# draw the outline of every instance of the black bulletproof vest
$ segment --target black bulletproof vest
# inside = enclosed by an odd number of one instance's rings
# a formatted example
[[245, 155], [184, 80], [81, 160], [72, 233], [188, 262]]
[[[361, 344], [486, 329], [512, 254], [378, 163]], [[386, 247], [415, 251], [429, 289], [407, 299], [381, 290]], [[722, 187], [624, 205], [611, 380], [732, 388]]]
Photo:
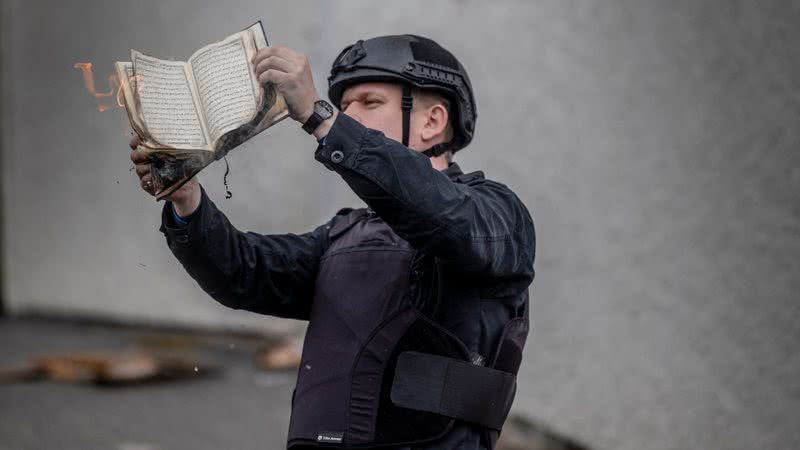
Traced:
[[[295, 392], [293, 396], [288, 449], [324, 447], [351, 448], [408, 445], [434, 441], [449, 431], [462, 410], [467, 411], [466, 418], [482, 424], [491, 423], [491, 427], [498, 431], [508, 411], [501, 418], [487, 421], [480, 414], [498, 405], [468, 405], [457, 395], [454, 400], [426, 402], [464, 389], [460, 382], [482, 383], [483, 374], [474, 377], [470, 371], [470, 353], [461, 341], [418, 311], [409, 297], [412, 263], [417, 252], [372, 213], [364, 209], [352, 211], [330, 229], [331, 244], [321, 262]], [[514, 320], [506, 330], [491, 364], [499, 367], [489, 375], [499, 375], [505, 398], [496, 400], [503, 408], [510, 407], [515, 379], [527, 330], [527, 320]], [[441, 372], [441, 379], [454, 378], [454, 382], [429, 385], [435, 372]], [[488, 403], [494, 403], [495, 394], [490, 394]]]

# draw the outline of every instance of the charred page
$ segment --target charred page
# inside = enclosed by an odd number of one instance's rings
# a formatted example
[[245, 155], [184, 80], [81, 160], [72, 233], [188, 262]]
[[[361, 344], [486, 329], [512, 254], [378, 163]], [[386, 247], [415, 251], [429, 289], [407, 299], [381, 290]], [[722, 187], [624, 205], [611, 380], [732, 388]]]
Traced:
[[284, 100], [270, 85], [260, 86], [255, 76], [251, 60], [257, 50], [268, 45], [260, 21], [247, 29], [198, 50], [185, 62], [162, 60], [132, 49], [130, 62], [117, 62], [117, 71], [123, 90], [125, 104], [131, 126], [141, 139], [140, 151], [148, 152], [158, 200], [168, 196], [205, 167], [248, 139], [288, 116]]

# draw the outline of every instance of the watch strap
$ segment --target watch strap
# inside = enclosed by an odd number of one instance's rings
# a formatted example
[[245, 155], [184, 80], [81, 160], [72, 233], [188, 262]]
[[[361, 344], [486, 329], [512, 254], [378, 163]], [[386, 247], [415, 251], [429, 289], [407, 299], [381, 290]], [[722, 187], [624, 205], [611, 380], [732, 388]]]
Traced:
[[[318, 100], [315, 104], [311, 115], [302, 126], [302, 129], [311, 135], [318, 128], [321, 123], [331, 117], [333, 113], [333, 109], [331, 105], [324, 100]], [[327, 113], [326, 115], [321, 115], [318, 111], [317, 105]]]
[[312, 114], [302, 126], [302, 129], [311, 135], [315, 131], [324, 120], [321, 115], [314, 111]]

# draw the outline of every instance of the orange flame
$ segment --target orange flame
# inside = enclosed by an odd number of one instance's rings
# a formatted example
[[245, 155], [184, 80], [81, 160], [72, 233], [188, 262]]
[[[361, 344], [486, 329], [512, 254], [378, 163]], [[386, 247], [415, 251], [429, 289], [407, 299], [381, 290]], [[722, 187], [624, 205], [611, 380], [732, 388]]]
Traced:
[[80, 70], [82, 73], [85, 87], [90, 94], [95, 97], [98, 105], [98, 110], [102, 112], [107, 110], [124, 106], [123, 99], [122, 87], [116, 75], [109, 75], [108, 80], [109, 92], [97, 92], [95, 85], [91, 62], [86, 63], [78, 63], [74, 64], [74, 68]]

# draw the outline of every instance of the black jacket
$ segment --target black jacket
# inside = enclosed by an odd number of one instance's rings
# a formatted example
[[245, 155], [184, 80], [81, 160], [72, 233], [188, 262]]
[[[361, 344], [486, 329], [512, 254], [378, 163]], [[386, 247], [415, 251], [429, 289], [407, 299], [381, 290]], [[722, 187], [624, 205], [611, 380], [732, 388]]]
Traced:
[[[534, 277], [535, 236], [532, 220], [524, 205], [508, 187], [485, 178], [481, 172], [463, 174], [455, 163], [442, 172], [433, 169], [429, 159], [384, 136], [380, 132], [366, 128], [348, 116], [340, 113], [323, 144], [316, 150], [316, 159], [339, 174], [372, 211], [422, 255], [414, 262], [415, 282], [409, 288], [418, 308], [461, 339], [470, 351], [484, 358], [492, 354], [506, 321], [527, 313], [528, 288]], [[161, 230], [165, 233], [169, 247], [188, 272], [210, 296], [225, 306], [285, 318], [308, 319], [318, 266], [330, 242], [328, 230], [347, 215], [339, 213], [325, 224], [308, 233], [264, 235], [236, 230], [203, 191], [201, 205], [187, 226], [176, 226], [170, 203], [165, 205]], [[477, 435], [466, 426], [451, 432], [452, 448], [478, 448]]]

